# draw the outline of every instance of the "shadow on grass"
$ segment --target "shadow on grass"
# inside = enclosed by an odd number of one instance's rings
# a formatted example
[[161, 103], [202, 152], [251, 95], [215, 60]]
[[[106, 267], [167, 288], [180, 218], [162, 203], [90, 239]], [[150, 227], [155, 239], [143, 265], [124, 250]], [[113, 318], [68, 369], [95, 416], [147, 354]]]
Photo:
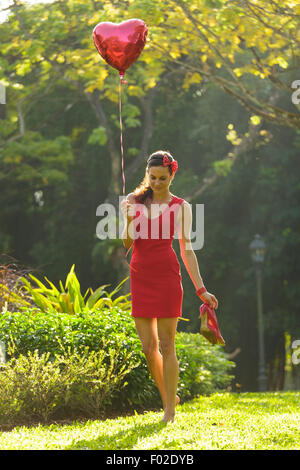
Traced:
[[166, 424], [160, 421], [156, 423], [138, 424], [130, 427], [129, 429], [119, 430], [111, 434], [103, 433], [99, 435], [94, 439], [73, 441], [65, 450], [128, 450], [133, 448], [140, 438], [141, 439], [147, 437], [164, 429]]

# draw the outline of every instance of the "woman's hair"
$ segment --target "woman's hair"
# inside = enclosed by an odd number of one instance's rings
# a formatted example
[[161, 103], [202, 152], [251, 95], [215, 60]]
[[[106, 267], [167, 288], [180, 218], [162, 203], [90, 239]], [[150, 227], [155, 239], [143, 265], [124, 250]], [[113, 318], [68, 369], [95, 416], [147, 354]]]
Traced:
[[[147, 162], [144, 179], [140, 184], [132, 193], [136, 196], [139, 203], [143, 203], [149, 197], [151, 200], [153, 197], [153, 191], [149, 184], [149, 177], [148, 172], [150, 167], [157, 166], [163, 166], [163, 156], [166, 155], [172, 163], [174, 160], [173, 156], [167, 151], [160, 150], [153, 153], [148, 157]], [[170, 165], [169, 168], [170, 176], [172, 173], [172, 169]]]

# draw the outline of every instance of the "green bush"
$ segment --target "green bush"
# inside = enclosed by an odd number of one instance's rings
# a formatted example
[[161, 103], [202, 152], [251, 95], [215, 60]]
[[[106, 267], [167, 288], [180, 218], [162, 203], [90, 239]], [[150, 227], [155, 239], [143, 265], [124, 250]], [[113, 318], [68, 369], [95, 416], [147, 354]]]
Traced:
[[[127, 384], [125, 388], [120, 389], [116, 388], [110, 395], [110, 407], [116, 410], [130, 409], [138, 409], [161, 406], [161, 400], [154, 382], [150, 377], [147, 365], [135, 327], [133, 319], [129, 313], [118, 307], [112, 308], [103, 308], [99, 311], [84, 311], [76, 315], [58, 314], [53, 312], [45, 313], [34, 310], [13, 313], [3, 312], [0, 316], [0, 338], [7, 344], [12, 338], [16, 349], [15, 355], [25, 355], [38, 349], [40, 355], [49, 353], [49, 359], [54, 359], [56, 354], [61, 354], [61, 345], [70, 350], [70, 355], [74, 350], [81, 354], [87, 346], [90, 351], [104, 352], [103, 361], [108, 367], [109, 361], [109, 350], [118, 350], [117, 365], [124, 363], [124, 359], [130, 357], [127, 361], [128, 366], [139, 363], [126, 377]], [[180, 374], [178, 391], [182, 401], [189, 399], [199, 394], [206, 394], [223, 389], [229, 384], [231, 377], [228, 373], [233, 364], [225, 358], [224, 352], [220, 346], [212, 346], [200, 334], [176, 333], [176, 347], [180, 368]], [[8, 350], [8, 360], [10, 355]]]
[[[30, 351], [39, 350], [40, 354], [49, 352], [52, 357], [61, 350], [60, 344], [67, 348], [77, 348], [78, 352], [88, 346], [90, 350], [99, 351], [102, 347], [102, 340], [106, 339], [106, 346], [115, 349], [121, 346], [119, 360], [122, 361], [125, 354], [131, 353], [133, 362], [140, 362], [140, 366], [132, 371], [128, 380], [127, 392], [123, 392], [114, 399], [111, 407], [124, 408], [142, 406], [155, 406], [159, 401], [159, 396], [153, 383], [149, 378], [148, 369], [135, 328], [134, 322], [130, 314], [117, 307], [112, 309], [104, 308], [100, 311], [82, 312], [77, 315], [46, 313], [33, 310], [11, 313], [6, 311], [0, 315], [0, 338], [6, 344], [13, 338], [16, 349], [16, 353], [25, 355]], [[7, 357], [10, 357], [8, 352]]]
[[124, 357], [122, 361], [118, 361], [120, 349], [109, 349], [109, 363], [104, 362], [105, 350], [91, 351], [86, 347], [82, 353], [75, 348], [72, 352], [70, 348], [66, 349], [62, 347], [61, 354], [56, 354], [52, 360], [49, 352], [40, 354], [37, 349], [33, 353], [29, 350], [26, 356], [22, 354], [16, 357], [10, 353], [11, 358], [6, 364], [2, 364], [0, 368], [0, 424], [14, 424], [23, 422], [40, 421], [46, 422], [51, 418], [63, 417], [68, 418], [79, 415], [96, 418], [102, 417], [104, 411], [111, 403], [111, 399], [115, 390], [119, 390], [126, 385], [124, 378], [138, 364], [130, 360], [131, 353]]
[[[17, 354], [25, 355], [38, 349], [39, 355], [48, 354], [52, 360], [61, 350], [61, 344], [73, 351], [81, 351], [88, 347], [90, 351], [104, 351], [103, 359], [108, 367], [110, 351], [120, 349], [117, 360], [121, 363], [130, 352], [132, 365], [139, 362], [139, 366], [133, 369], [127, 378], [128, 384], [125, 390], [117, 390], [111, 396], [111, 407], [118, 409], [156, 407], [161, 405], [161, 400], [155, 384], [149, 377], [148, 369], [135, 328], [134, 322], [130, 314], [131, 303], [127, 298], [129, 294], [113, 298], [127, 278], [122, 281], [110, 294], [104, 289], [108, 285], [100, 286], [95, 292], [89, 289], [82, 296], [79, 281], [75, 273], [75, 266], [73, 265], [64, 284], [60, 281], [60, 289], [46, 278], [47, 286], [30, 273], [28, 278], [21, 275], [18, 279], [18, 284], [22, 283], [22, 295], [17, 303], [18, 293], [13, 298], [15, 303], [25, 305], [13, 313], [4, 308], [0, 317], [0, 338], [7, 344], [11, 337], [16, 347]], [[228, 373], [232, 365], [225, 357], [220, 347], [212, 346], [199, 334], [179, 333], [176, 337], [176, 345], [180, 368], [180, 378], [178, 391], [182, 400], [191, 398], [197, 395], [210, 393], [217, 389], [224, 389], [232, 378]], [[106, 346], [102, 346], [104, 340]]]
[[199, 395], [206, 395], [217, 391], [226, 389], [230, 384], [233, 377], [230, 373], [231, 369], [234, 367], [234, 363], [228, 360], [225, 355], [221, 346], [212, 346], [201, 334], [185, 333], [180, 332], [176, 336], [176, 348], [180, 369], [180, 377], [178, 390], [182, 399], [190, 399]]

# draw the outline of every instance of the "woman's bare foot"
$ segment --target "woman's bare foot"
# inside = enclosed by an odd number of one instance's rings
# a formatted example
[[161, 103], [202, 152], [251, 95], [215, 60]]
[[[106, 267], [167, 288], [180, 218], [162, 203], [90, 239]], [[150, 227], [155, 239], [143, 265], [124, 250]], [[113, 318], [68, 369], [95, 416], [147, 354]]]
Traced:
[[[175, 406], [177, 406], [180, 402], [180, 398], [177, 394], [176, 397]], [[163, 409], [167, 408], [166, 407], [165, 403], [163, 406]]]
[[[163, 422], [167, 423], [168, 422], [174, 422], [175, 414], [175, 410], [173, 411], [169, 411], [165, 410], [165, 413], [163, 418], [162, 421]], [[175, 406], [176, 406], [180, 403], [180, 399], [178, 395], [176, 395], [176, 397]]]
[[165, 411], [164, 418], [163, 416], [162, 422], [168, 423], [169, 422], [174, 422], [175, 416], [175, 411], [171, 412], [167, 411]]

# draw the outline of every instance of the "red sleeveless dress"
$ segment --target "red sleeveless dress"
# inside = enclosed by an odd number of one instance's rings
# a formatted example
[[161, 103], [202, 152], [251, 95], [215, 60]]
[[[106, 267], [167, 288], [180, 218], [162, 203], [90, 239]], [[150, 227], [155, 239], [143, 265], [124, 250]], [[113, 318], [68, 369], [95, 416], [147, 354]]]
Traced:
[[179, 208], [184, 200], [173, 195], [171, 202], [163, 208], [163, 212], [157, 217], [148, 218], [146, 206], [138, 202], [136, 196], [135, 214], [133, 222], [134, 232], [134, 238], [132, 256], [130, 265], [132, 269], [130, 278], [132, 309], [131, 316], [136, 317], [161, 318], [182, 316], [182, 307], [183, 291], [180, 265], [172, 245], [173, 240], [176, 229], [176, 221]]

